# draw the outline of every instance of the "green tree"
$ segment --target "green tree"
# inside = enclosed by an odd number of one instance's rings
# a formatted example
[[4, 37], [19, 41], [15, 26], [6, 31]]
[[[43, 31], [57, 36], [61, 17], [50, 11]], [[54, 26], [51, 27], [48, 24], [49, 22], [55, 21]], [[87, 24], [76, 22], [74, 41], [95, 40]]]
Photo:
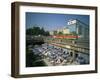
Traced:
[[62, 35], [63, 35], [63, 32], [60, 32], [57, 34]]
[[44, 30], [43, 26], [42, 28], [41, 28], [36, 25], [33, 26], [33, 27], [26, 30], [26, 34], [29, 35], [40, 35], [49, 36], [49, 32]]
[[29, 35], [33, 35], [33, 29], [30, 28], [26, 30], [26, 34]]
[[45, 36], [49, 36], [50, 35], [48, 30], [47, 32], [46, 30], [45, 35]]
[[54, 35], [57, 35], [57, 31], [54, 31]]
[[33, 27], [33, 35], [39, 35], [41, 30], [40, 31], [40, 27]]
[[42, 35], [45, 35], [45, 32], [43, 26], [40, 31], [41, 36]]

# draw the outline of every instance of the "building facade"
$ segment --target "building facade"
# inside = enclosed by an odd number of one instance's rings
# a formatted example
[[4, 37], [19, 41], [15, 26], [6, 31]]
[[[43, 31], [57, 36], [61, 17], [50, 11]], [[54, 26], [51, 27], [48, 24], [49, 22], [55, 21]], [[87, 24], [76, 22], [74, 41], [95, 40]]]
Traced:
[[77, 20], [69, 20], [68, 24], [67, 22], [67, 27], [69, 30], [69, 31], [71, 34], [79, 36], [79, 39], [85, 40], [89, 40], [89, 26], [86, 24], [76, 19]]
[[[81, 41], [81, 40], [85, 41], [83, 40], [88, 41], [89, 41], [89, 25], [88, 25], [84, 23], [79, 20], [75, 19], [76, 20], [70, 20], [67, 22], [67, 26], [63, 28], [58, 29], [54, 31], [50, 31], [50, 35], [61, 35], [72, 36], [77, 36], [77, 39]], [[67, 34], [68, 35], [66, 35], [66, 34]]]
[[58, 35], [61, 31], [62, 34], [69, 34], [70, 33], [69, 30], [69, 28], [68, 30], [65, 26], [65, 28], [59, 29], [57, 31]]
[[66, 34], [70, 34], [69, 28], [68, 30], [65, 26], [65, 28], [58, 29], [55, 31], [50, 31], [49, 34], [52, 35], [59, 34], [57, 35], [61, 34], [65, 34], [64, 35]]

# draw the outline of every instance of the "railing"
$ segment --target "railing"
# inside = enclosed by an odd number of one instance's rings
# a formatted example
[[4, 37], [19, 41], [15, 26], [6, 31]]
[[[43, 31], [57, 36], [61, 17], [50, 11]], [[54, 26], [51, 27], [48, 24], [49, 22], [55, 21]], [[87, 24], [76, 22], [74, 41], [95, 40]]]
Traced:
[[73, 41], [69, 40], [65, 41], [60, 39], [51, 39], [49, 40], [45, 39], [45, 42], [52, 44], [56, 46], [57, 46], [65, 48], [76, 51], [76, 52], [80, 52], [84, 53], [89, 54], [89, 46], [86, 45], [90, 43], [86, 42], [81, 44], [79, 43], [73, 43]]

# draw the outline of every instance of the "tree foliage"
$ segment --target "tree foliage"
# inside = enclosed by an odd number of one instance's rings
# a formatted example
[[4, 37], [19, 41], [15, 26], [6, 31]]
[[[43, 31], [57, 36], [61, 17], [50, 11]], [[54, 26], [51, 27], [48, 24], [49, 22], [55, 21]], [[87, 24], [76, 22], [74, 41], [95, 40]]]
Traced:
[[60, 32], [57, 34], [62, 35], [63, 35], [63, 32]]
[[26, 34], [29, 35], [37, 35], [35, 36], [40, 35], [49, 36], [49, 32], [44, 30], [43, 26], [42, 28], [41, 28], [37, 26], [33, 26], [32, 28], [28, 28], [26, 31]]

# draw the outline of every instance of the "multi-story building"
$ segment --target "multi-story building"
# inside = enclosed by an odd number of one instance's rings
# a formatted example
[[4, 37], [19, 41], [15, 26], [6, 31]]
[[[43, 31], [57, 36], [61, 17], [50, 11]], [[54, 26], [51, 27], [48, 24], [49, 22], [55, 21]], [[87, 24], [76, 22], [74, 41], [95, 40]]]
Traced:
[[52, 31], [48, 32], [51, 34], [49, 35], [55, 35], [55, 33], [58, 34], [60, 33], [65, 34], [70, 34], [69, 28], [68, 30], [65, 26], [65, 28], [57, 29], [56, 31]]
[[75, 19], [77, 20], [69, 20], [68, 24], [67, 22], [67, 27], [69, 30], [71, 34], [79, 36], [79, 39], [88, 40], [89, 40], [89, 26], [88, 25], [84, 23], [79, 20]]
[[50, 35], [54, 35], [54, 31], [50, 31], [49, 33]]
[[58, 29], [55, 31], [50, 31], [50, 35], [53, 35], [58, 34], [56, 35], [63, 34], [61, 35], [66, 34], [67, 34], [67, 37], [69, 33], [69, 35], [78, 36], [77, 38], [78, 40], [82, 40], [89, 41], [89, 25], [88, 25], [84, 23], [79, 20], [75, 19], [77, 20], [70, 20], [67, 22], [67, 26], [63, 28]]
[[70, 34], [70, 33], [69, 29], [65, 28], [63, 28], [62, 32], [63, 30], [63, 34]]
[[65, 26], [65, 28], [58, 29], [57, 31], [58, 35], [61, 31], [62, 34], [69, 34], [70, 33], [69, 30], [69, 28], [68, 30]]

